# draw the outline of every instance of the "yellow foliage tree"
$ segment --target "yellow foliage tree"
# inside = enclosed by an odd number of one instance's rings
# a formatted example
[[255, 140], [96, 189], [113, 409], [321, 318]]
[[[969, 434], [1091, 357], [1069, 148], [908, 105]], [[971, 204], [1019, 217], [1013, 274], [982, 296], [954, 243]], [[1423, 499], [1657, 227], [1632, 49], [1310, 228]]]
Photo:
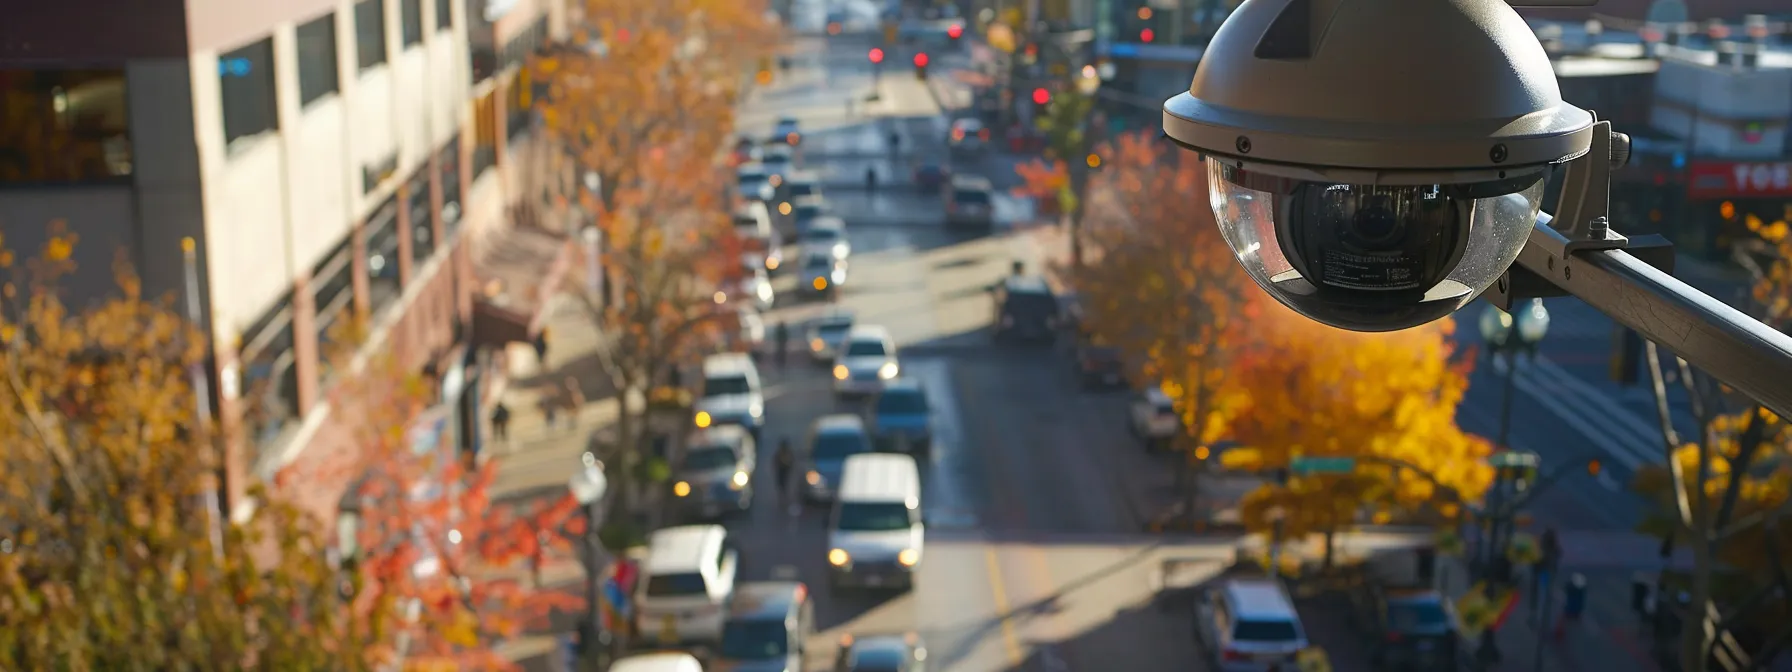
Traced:
[[1088, 250], [1083, 268], [1070, 270], [1072, 281], [1082, 298], [1085, 326], [1094, 340], [1134, 356], [1129, 372], [1137, 382], [1160, 385], [1173, 401], [1186, 429], [1185, 441], [1178, 442], [1189, 457], [1191, 470], [1210, 454], [1207, 446], [1225, 437], [1228, 421], [1242, 401], [1230, 367], [1260, 294], [1234, 261], [1204, 198], [1187, 197], [1207, 192], [1204, 164], [1190, 153], [1167, 150], [1146, 134], [1119, 137], [1107, 169], [1093, 186], [1084, 226]]
[[0, 444], [7, 446], [0, 471], [0, 670], [242, 669], [368, 670], [391, 653], [380, 638], [384, 614], [352, 619], [340, 607], [336, 575], [310, 517], [278, 499], [269, 500], [248, 522], [232, 524], [208, 503], [216, 484], [210, 429], [198, 419], [189, 373], [205, 357], [205, 338], [164, 303], [143, 298], [138, 281], [120, 264], [118, 295], [81, 312], [62, 304], [55, 291], [56, 280], [72, 270], [73, 235], [55, 225], [48, 245], [21, 269], [2, 251], [0, 265], [11, 270], [0, 299]]
[[1235, 437], [1246, 448], [1247, 461], [1260, 469], [1286, 468], [1295, 456], [1364, 458], [1352, 474], [1293, 477], [1286, 489], [1269, 485], [1248, 496], [1242, 511], [1248, 525], [1266, 526], [1272, 510], [1281, 511], [1287, 534], [1331, 533], [1353, 521], [1365, 502], [1383, 502], [1410, 509], [1442, 500], [1467, 501], [1478, 499], [1493, 477], [1483, 458], [1492, 450], [1488, 441], [1464, 432], [1455, 423], [1455, 412], [1466, 391], [1472, 358], [1459, 356], [1449, 338], [1454, 324], [1448, 320], [1405, 331], [1377, 334], [1343, 331], [1309, 321], [1280, 306], [1267, 306], [1251, 330], [1257, 341], [1234, 376], [1250, 403], [1232, 422]]

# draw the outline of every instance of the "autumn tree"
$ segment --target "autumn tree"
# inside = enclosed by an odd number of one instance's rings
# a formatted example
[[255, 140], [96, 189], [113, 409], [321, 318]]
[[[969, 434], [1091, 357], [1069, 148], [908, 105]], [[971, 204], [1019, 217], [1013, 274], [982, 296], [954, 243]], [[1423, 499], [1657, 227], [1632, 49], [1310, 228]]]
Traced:
[[56, 225], [45, 248], [31, 262], [17, 265], [0, 240], [0, 266], [8, 270], [0, 307], [0, 440], [6, 447], [0, 479], [0, 670], [238, 669], [369, 670], [385, 656], [378, 614], [356, 621], [340, 610], [336, 574], [325, 559], [326, 542], [306, 515], [280, 498], [270, 498], [248, 521], [226, 521], [207, 495], [217, 486], [211, 429], [198, 414], [189, 374], [202, 363], [207, 347], [204, 336], [163, 302], [143, 297], [139, 281], [120, 263], [117, 294], [82, 311], [64, 304], [56, 291], [57, 280], [73, 270], [74, 235]]
[[1211, 445], [1227, 437], [1228, 421], [1241, 402], [1231, 368], [1260, 295], [1235, 262], [1215, 223], [1206, 200], [1185, 195], [1206, 193], [1206, 172], [1198, 156], [1181, 151], [1165, 157], [1166, 149], [1145, 134], [1119, 137], [1108, 169], [1092, 188], [1085, 229], [1091, 251], [1082, 267], [1069, 269], [1085, 312], [1083, 323], [1094, 340], [1135, 356], [1128, 371], [1136, 382], [1159, 385], [1172, 398], [1187, 434], [1178, 444], [1188, 458], [1180, 480], [1191, 487]]
[[[1647, 343], [1645, 352], [1666, 452], [1664, 465], [1641, 468], [1632, 486], [1657, 503], [1659, 514], [1644, 526], [1691, 550], [1693, 565], [1688, 590], [1690, 611], [1703, 627], [1683, 627], [1679, 647], [1682, 670], [1706, 670], [1720, 635], [1736, 631], [1745, 622], [1777, 624], [1778, 631], [1762, 632], [1768, 647], [1757, 651], [1727, 651], [1725, 655], [1752, 654], [1758, 660], [1770, 659], [1791, 635], [1783, 600], [1764, 599], [1777, 592], [1759, 587], [1773, 584], [1781, 596], [1792, 591], [1787, 565], [1792, 564], [1792, 533], [1780, 523], [1792, 508], [1792, 429], [1775, 414], [1722, 388], [1679, 358], [1664, 358], [1654, 343]], [[1782, 330], [1792, 325], [1792, 239], [1785, 221], [1767, 223], [1750, 214], [1745, 223], [1758, 237], [1744, 244], [1756, 278], [1752, 290], [1754, 314], [1765, 323]], [[1673, 378], [1683, 386], [1698, 426], [1693, 436], [1681, 436], [1671, 420], [1664, 360], [1675, 367]], [[1739, 574], [1741, 590], [1720, 591], [1716, 575], [1721, 566]], [[1724, 605], [1722, 622], [1708, 617], [1710, 606], [1717, 597], [1734, 598], [1735, 603]]]
[[1490, 442], [1460, 430], [1454, 414], [1466, 391], [1473, 359], [1456, 352], [1450, 337], [1454, 324], [1448, 319], [1409, 330], [1376, 334], [1346, 331], [1315, 323], [1277, 305], [1267, 305], [1250, 327], [1253, 343], [1231, 378], [1248, 398], [1248, 405], [1232, 420], [1233, 437], [1246, 448], [1235, 453], [1237, 464], [1257, 469], [1286, 469], [1295, 457], [1354, 457], [1362, 461], [1349, 474], [1296, 476], [1283, 488], [1271, 483], [1251, 494], [1241, 508], [1247, 524], [1261, 528], [1270, 522], [1272, 511], [1280, 511], [1286, 534], [1325, 533], [1329, 560], [1332, 533], [1353, 522], [1365, 503], [1383, 502], [1410, 509], [1440, 502], [1453, 503], [1478, 499], [1493, 478], [1483, 459], [1491, 450]]

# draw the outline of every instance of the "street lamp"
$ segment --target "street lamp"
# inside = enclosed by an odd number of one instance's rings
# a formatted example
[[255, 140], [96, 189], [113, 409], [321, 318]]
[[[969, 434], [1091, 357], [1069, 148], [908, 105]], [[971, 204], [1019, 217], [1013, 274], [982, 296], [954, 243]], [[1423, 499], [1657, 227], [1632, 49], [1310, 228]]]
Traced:
[[581, 632], [586, 660], [592, 669], [602, 669], [602, 656], [606, 647], [601, 645], [608, 636], [602, 627], [602, 578], [604, 553], [598, 533], [598, 527], [602, 518], [602, 506], [608, 486], [602, 463], [589, 451], [582, 455], [583, 468], [574, 473], [567, 485], [575, 500], [581, 505], [585, 521], [585, 540], [586, 550], [583, 557], [588, 601], [586, 628]]
[[359, 544], [360, 527], [361, 523], [357, 504], [348, 504], [339, 508], [336, 524], [336, 548], [338, 556], [339, 584], [338, 590], [343, 599], [350, 600], [356, 595], [356, 576], [361, 550]]
[[1485, 535], [1477, 555], [1483, 556], [1483, 568], [1499, 563], [1498, 552], [1510, 530], [1506, 529], [1503, 501], [1510, 490], [1523, 487], [1525, 472], [1534, 467], [1535, 455], [1513, 452], [1510, 443], [1510, 425], [1516, 373], [1521, 355], [1534, 355], [1537, 347], [1547, 333], [1550, 317], [1541, 299], [1532, 299], [1528, 304], [1519, 306], [1515, 313], [1508, 313], [1490, 305], [1482, 314], [1478, 326], [1488, 348], [1490, 361], [1495, 361], [1503, 355], [1505, 360], [1501, 409], [1496, 441], [1499, 452], [1488, 460], [1497, 469], [1488, 510], [1497, 514], [1485, 521]]

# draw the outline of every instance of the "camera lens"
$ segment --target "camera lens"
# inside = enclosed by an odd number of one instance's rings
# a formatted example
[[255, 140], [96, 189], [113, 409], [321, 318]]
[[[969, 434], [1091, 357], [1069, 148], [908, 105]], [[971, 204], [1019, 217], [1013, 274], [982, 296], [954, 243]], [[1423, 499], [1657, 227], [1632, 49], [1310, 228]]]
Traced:
[[1292, 189], [1280, 238], [1286, 257], [1299, 267], [1300, 274], [1317, 285], [1356, 290], [1383, 291], [1425, 290], [1443, 279], [1454, 266], [1466, 241], [1466, 231], [1474, 200], [1451, 198], [1436, 186], [1388, 186], [1303, 183]]

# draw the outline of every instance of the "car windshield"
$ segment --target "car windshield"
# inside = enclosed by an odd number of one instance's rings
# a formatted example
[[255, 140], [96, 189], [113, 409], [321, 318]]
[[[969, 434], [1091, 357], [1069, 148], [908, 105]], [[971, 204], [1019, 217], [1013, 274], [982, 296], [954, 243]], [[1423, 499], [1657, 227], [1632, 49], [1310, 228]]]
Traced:
[[720, 650], [722, 657], [739, 660], [753, 660], [784, 657], [789, 653], [789, 636], [783, 621], [769, 619], [729, 620], [723, 628]]
[[881, 414], [905, 414], [926, 413], [928, 409], [925, 395], [917, 390], [891, 390], [883, 393], [879, 398], [877, 405], [877, 411]]
[[818, 185], [811, 183], [791, 183], [789, 186], [790, 197], [794, 198], [815, 195], [818, 191]]
[[1019, 312], [1046, 315], [1058, 313], [1056, 300], [1050, 294], [1015, 292], [1007, 295], [1003, 307], [1004, 311], [1012, 313]]
[[819, 217], [824, 214], [824, 210], [821, 206], [813, 204], [797, 205], [794, 210], [794, 216], [799, 221], [805, 221]]
[[1250, 642], [1285, 642], [1298, 639], [1298, 633], [1293, 623], [1288, 621], [1240, 620], [1236, 624], [1233, 634], [1234, 640]]
[[806, 265], [806, 269], [815, 273], [828, 273], [832, 271], [834, 266], [834, 261], [831, 257], [817, 256], [808, 258]]
[[1440, 604], [1430, 601], [1404, 601], [1389, 603], [1387, 615], [1390, 629], [1397, 632], [1416, 632], [1438, 630], [1448, 627], [1448, 617]]
[[892, 531], [908, 529], [912, 525], [911, 512], [903, 503], [880, 503], [853, 502], [840, 504], [836, 525], [836, 529], [848, 531]]
[[737, 463], [735, 451], [730, 447], [725, 445], [711, 445], [694, 447], [686, 450], [681, 465], [684, 470], [691, 471], [704, 471], [726, 467], [733, 466]]
[[723, 396], [747, 394], [751, 392], [751, 386], [746, 376], [742, 375], [712, 376], [705, 380], [703, 397], [708, 398]]
[[748, 173], [739, 175], [739, 184], [744, 187], [755, 187], [769, 181], [769, 175], [762, 173]]
[[814, 459], [843, 459], [849, 456], [869, 452], [869, 446], [863, 435], [858, 433], [834, 432], [818, 435], [811, 452]]
[[848, 345], [844, 354], [849, 357], [870, 356], [884, 356], [888, 353], [883, 342], [879, 340], [858, 340], [852, 342]]
[[788, 154], [778, 152], [768, 153], [762, 157], [762, 163], [770, 164], [775, 163], [786, 163], [790, 162], [791, 158]]
[[830, 243], [841, 238], [839, 229], [829, 228], [813, 228], [805, 233], [804, 238], [806, 241], [813, 242]]
[[700, 573], [653, 574], [648, 580], [647, 591], [647, 596], [662, 596], [669, 597], [699, 595], [707, 593], [706, 585]]
[[990, 203], [990, 194], [981, 190], [956, 190], [954, 194], [954, 200], [961, 204], [986, 205]]
[[850, 328], [850, 323], [843, 323], [839, 324], [825, 324], [818, 327], [817, 332], [818, 337], [828, 340], [837, 339], [845, 334]]

